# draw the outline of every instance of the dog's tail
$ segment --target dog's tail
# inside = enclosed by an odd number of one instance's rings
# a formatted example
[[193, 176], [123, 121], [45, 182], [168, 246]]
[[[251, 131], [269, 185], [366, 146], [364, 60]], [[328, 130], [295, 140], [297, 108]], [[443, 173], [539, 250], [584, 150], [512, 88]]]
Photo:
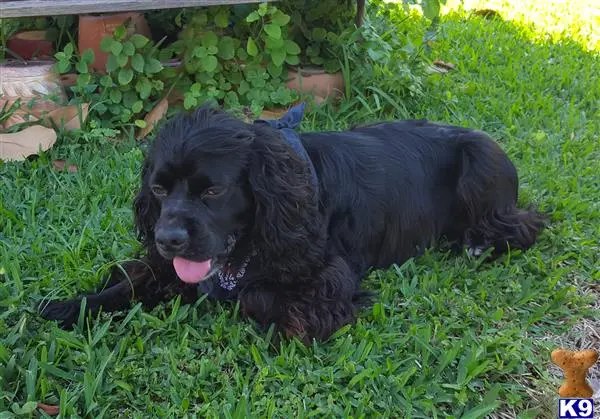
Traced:
[[536, 241], [539, 234], [547, 224], [547, 216], [532, 207], [525, 209], [518, 208], [516, 205], [502, 210], [497, 210], [487, 213], [474, 227], [467, 231], [467, 240], [475, 245], [475, 247], [480, 246], [486, 248], [490, 246], [494, 248], [494, 254], [500, 254], [512, 249], [516, 249], [525, 250], [531, 247]]
[[506, 154], [496, 142], [482, 132], [474, 131], [464, 135], [460, 145], [461, 161], [461, 170], [456, 189], [459, 200], [466, 213], [469, 227], [466, 229], [465, 242], [470, 246], [487, 248], [493, 245], [496, 254], [505, 252], [509, 248], [525, 250], [532, 246], [547, 223], [547, 215], [540, 212], [531, 206], [523, 209], [518, 207], [518, 179], [517, 170]]

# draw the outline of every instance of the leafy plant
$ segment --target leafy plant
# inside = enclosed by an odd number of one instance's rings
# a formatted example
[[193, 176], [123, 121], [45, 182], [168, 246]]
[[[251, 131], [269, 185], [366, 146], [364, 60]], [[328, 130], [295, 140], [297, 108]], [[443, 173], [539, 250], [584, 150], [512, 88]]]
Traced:
[[335, 48], [338, 43], [338, 35], [346, 30], [354, 28], [354, 24], [356, 11], [354, 7], [355, 1], [337, 0], [328, 0], [308, 2], [304, 0], [289, 0], [282, 4], [282, 9], [291, 16], [291, 25], [290, 29], [293, 39], [301, 46], [300, 63], [303, 67], [311, 65], [322, 66], [329, 72], [335, 72], [340, 70], [340, 61]]
[[71, 42], [60, 52], [56, 54], [58, 72], [67, 73], [74, 67], [78, 74], [76, 85], [73, 89], [76, 99], [92, 103], [93, 109], [108, 128], [135, 121], [137, 126], [143, 126], [142, 115], [152, 109], [154, 100], [161, 94], [164, 88], [164, 82], [157, 77], [164, 67], [157, 58], [158, 48], [147, 38], [137, 33], [127, 38], [127, 30], [123, 25], [114, 30], [113, 35], [102, 39], [100, 49], [108, 54], [106, 65], [106, 74], [97, 74], [92, 72], [89, 67], [95, 60], [93, 49], [88, 49], [79, 56], [74, 55], [75, 48]]
[[45, 30], [47, 39], [54, 42], [55, 49], [59, 49], [63, 47], [66, 42], [69, 31], [73, 31], [75, 27], [73, 16], [56, 16], [54, 17], [44, 17], [11, 19], [0, 19], [0, 60], [8, 58], [14, 58], [21, 59], [15, 52], [8, 50], [7, 43], [10, 37], [16, 33], [25, 30]]
[[398, 107], [398, 101], [411, 96], [419, 97], [422, 92], [425, 60], [423, 56], [424, 48], [423, 36], [414, 36], [424, 32], [416, 27], [409, 31], [403, 30], [398, 26], [398, 22], [408, 24], [409, 13], [399, 5], [386, 3], [380, 0], [374, 0], [370, 3], [371, 13], [366, 16], [362, 27], [352, 30], [346, 30], [338, 37], [337, 52], [344, 64], [343, 70], [346, 81], [346, 97], [359, 96], [364, 99], [375, 99], [378, 108]]
[[22, 18], [20, 19], [0, 19], [0, 59], [2, 60], [6, 58], [20, 58], [7, 48], [7, 43], [10, 37], [21, 30], [32, 29], [30, 30], [39, 29], [44, 29], [46, 26], [47, 19], [43, 18]]
[[406, 10], [410, 5], [415, 5], [419, 6], [423, 13], [424, 17], [432, 21], [438, 19], [440, 13], [441, 5], [445, 4], [447, 0], [403, 0], [403, 4]]
[[[297, 64], [300, 51], [299, 45], [289, 38], [287, 28], [291, 18], [273, 6], [263, 3], [253, 10], [244, 19], [235, 16], [231, 7], [224, 7], [201, 9], [194, 14], [182, 32], [181, 37], [161, 54], [161, 58], [179, 57], [182, 62], [181, 72], [184, 76], [178, 86], [184, 92], [184, 108], [191, 109], [206, 101], [215, 100], [224, 103], [230, 107], [248, 106], [255, 113], [259, 113], [264, 106], [287, 105], [295, 99], [295, 95], [285, 86], [286, 66]], [[168, 70], [162, 75], [174, 76], [178, 70]]]
[[[321, 66], [328, 72], [340, 71], [345, 55], [340, 53], [340, 45], [344, 44], [351, 49], [358, 42], [362, 42], [360, 32], [364, 29], [354, 27], [356, 11], [354, 7], [354, 1], [338, 0], [324, 0], [309, 3], [305, 0], [289, 0], [282, 4], [282, 10], [291, 15], [293, 24], [290, 29], [293, 38], [301, 47], [300, 63], [304, 66], [312, 65]], [[431, 21], [430, 29], [432, 34], [437, 27], [441, 4], [445, 4], [447, 0], [402, 0], [402, 5], [407, 13], [411, 5], [419, 7], [427, 19]], [[369, 10], [375, 14], [385, 14], [390, 6], [382, 2], [369, 2]], [[365, 48], [361, 52], [375, 51], [379, 48], [373, 44]], [[370, 31], [368, 26], [373, 24], [366, 21], [363, 25], [365, 31]], [[348, 33], [359, 33], [349, 40]], [[380, 45], [382, 51], [388, 49], [388, 45]], [[401, 48], [406, 45], [393, 45]], [[343, 38], [339, 37], [344, 34]]]

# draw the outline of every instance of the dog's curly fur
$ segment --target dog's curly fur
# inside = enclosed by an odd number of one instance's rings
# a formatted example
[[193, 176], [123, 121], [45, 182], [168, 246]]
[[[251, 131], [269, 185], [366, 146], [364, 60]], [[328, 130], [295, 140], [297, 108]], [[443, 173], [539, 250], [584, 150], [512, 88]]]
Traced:
[[[292, 150], [279, 131], [263, 124], [247, 124], [219, 110], [203, 107], [194, 113], [179, 115], [162, 128], [142, 167], [142, 186], [134, 202], [136, 227], [146, 252], [141, 262], [131, 262], [123, 267], [130, 280], [123, 281], [123, 270], [115, 269], [108, 287], [100, 293], [87, 296], [87, 307], [93, 312], [125, 309], [135, 297], [149, 308], [177, 294], [187, 303], [197, 299], [197, 286], [179, 281], [170, 258], [156, 246], [156, 225], [176, 218], [190, 235], [185, 257], [200, 261], [223, 253], [228, 236], [238, 237], [235, 247], [224, 256], [234, 264], [252, 249], [257, 253], [235, 291], [243, 313], [266, 327], [274, 323], [282, 334], [306, 340], [325, 339], [342, 326], [353, 322], [367, 295], [360, 290], [360, 281], [370, 268], [383, 268], [406, 261], [442, 238], [471, 249], [493, 248], [493, 254], [531, 247], [544, 225], [544, 216], [535, 210], [517, 208], [518, 180], [516, 169], [501, 148], [482, 131], [421, 121], [399, 121], [369, 125], [342, 132], [304, 133], [300, 138], [314, 166], [319, 185], [314, 185], [309, 163]], [[41, 312], [44, 318], [58, 320], [66, 327], [76, 321], [82, 299], [68, 301], [48, 303]], [[204, 191], [217, 184], [224, 188], [219, 198], [207, 197]], [[159, 182], [169, 193], [160, 199], [153, 193], [152, 185]]]

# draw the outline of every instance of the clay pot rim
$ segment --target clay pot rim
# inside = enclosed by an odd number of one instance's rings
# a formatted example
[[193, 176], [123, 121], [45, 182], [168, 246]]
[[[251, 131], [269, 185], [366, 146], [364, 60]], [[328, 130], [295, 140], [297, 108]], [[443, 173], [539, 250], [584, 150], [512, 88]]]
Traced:
[[0, 66], [5, 67], [17, 67], [13, 64], [17, 64], [21, 67], [26, 67], [36, 65], [52, 65], [56, 64], [56, 61], [52, 59], [41, 59], [25, 60], [21, 60], [13, 58], [10, 58], [3, 61]]
[[79, 14], [79, 17], [85, 16], [86, 17], [90, 16], [93, 17], [110, 17], [122, 15], [142, 15], [145, 13], [142, 11], [123, 11], [119, 12], [99, 12], [83, 13]]
[[[13, 39], [14, 40], [19, 40], [35, 42], [47, 42], [51, 41], [44, 37], [48, 34], [48, 30], [40, 29], [42, 30], [25, 30], [19, 31], [10, 37], [9, 40]], [[31, 34], [29, 35], [38, 34], [43, 36], [39, 38], [23, 37], [24, 34]]]
[[336, 72], [330, 73], [326, 71], [323, 67], [315, 66], [302, 67], [298, 66], [289, 66], [288, 69], [289, 70], [297, 73], [304, 77], [316, 76], [325, 74], [329, 74], [333, 75], [341, 73], [341, 70]]

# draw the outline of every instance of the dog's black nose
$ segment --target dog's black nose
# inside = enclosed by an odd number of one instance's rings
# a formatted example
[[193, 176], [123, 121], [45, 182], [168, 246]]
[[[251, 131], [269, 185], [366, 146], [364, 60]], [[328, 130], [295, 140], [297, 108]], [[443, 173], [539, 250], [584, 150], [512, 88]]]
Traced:
[[156, 243], [166, 251], [175, 252], [183, 250], [187, 245], [189, 238], [188, 232], [184, 229], [179, 227], [174, 227], [172, 228], [161, 228], [156, 231], [155, 234]]

